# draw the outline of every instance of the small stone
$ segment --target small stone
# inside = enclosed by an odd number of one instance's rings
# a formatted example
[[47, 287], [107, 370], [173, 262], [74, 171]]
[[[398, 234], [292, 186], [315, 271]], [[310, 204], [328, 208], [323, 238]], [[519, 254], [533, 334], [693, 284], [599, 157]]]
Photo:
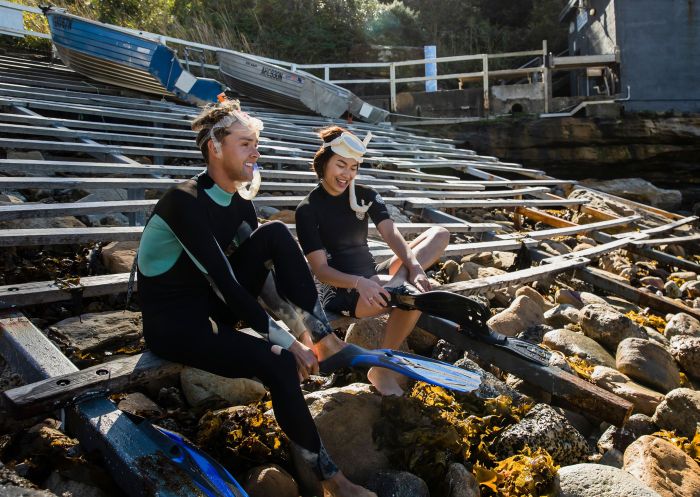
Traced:
[[659, 290], [664, 290], [664, 282], [661, 278], [652, 276], [648, 276], [640, 279], [640, 283], [646, 286], [651, 286]]
[[516, 297], [523, 295], [525, 295], [529, 297], [539, 305], [543, 312], [545, 312], [549, 309], [553, 307], [553, 305], [546, 301], [546, 299], [541, 294], [531, 287], [527, 286], [521, 286], [515, 293]]
[[629, 318], [616, 310], [607, 304], [590, 304], [581, 309], [579, 323], [585, 335], [595, 340], [602, 345], [612, 351], [617, 349], [619, 343], [625, 339], [630, 337], [639, 338], [646, 338], [645, 332]]
[[376, 473], [367, 483], [367, 489], [374, 491], [378, 496], [405, 497], [429, 497], [430, 493], [427, 484], [422, 479], [415, 475], [406, 471], [384, 470]]
[[483, 267], [473, 262], [463, 262], [460, 267], [460, 274], [468, 274], [471, 279], [474, 279], [478, 277], [478, 270]]
[[452, 463], [449, 467], [446, 476], [445, 481], [447, 489], [447, 497], [481, 497], [479, 485], [472, 473], [459, 463]]
[[481, 252], [473, 254], [469, 254], [465, 256], [461, 259], [461, 262], [470, 262], [475, 263], [481, 266], [490, 266], [493, 261], [493, 257], [491, 252]]
[[700, 380], [700, 337], [681, 335], [676, 335], [670, 339], [670, 352], [682, 369], [693, 379]]
[[514, 263], [516, 258], [516, 254], [512, 252], [495, 251], [492, 253], [493, 261], [492, 266], [502, 270], [508, 270]]
[[597, 445], [598, 450], [602, 453], [611, 450], [616, 449], [622, 452], [635, 440], [634, 435], [623, 427], [622, 428], [611, 425], [605, 431], [598, 440]]
[[573, 252], [577, 252], [590, 249], [594, 247], [594, 246], [588, 243], [579, 243], [573, 248]]
[[275, 207], [263, 205], [264, 206], [256, 206], [257, 211], [260, 216], [266, 219], [268, 219], [273, 215], [278, 213], [279, 209], [275, 208]]
[[675, 299], [675, 298], [679, 298], [682, 296], [682, 292], [679, 286], [673, 281], [667, 281], [664, 286], [664, 292], [667, 297]]
[[621, 373], [615, 369], [603, 366], [595, 366], [591, 376], [592, 383], [633, 403], [635, 412], [652, 415], [664, 398], [663, 394], [650, 389], [634, 382], [627, 376]]
[[692, 439], [695, 433], [697, 424], [700, 423], [700, 391], [693, 390], [688, 388], [678, 388], [669, 392], [657, 408], [652, 418], [653, 421], [659, 428], [671, 431], [675, 430], [677, 434]]
[[136, 253], [140, 242], [132, 241], [123, 241], [121, 242], [112, 242], [102, 248], [101, 257], [103, 263], [110, 273], [128, 273], [131, 271]]
[[677, 335], [682, 335], [700, 337], [700, 321], [697, 319], [685, 313], [679, 313], [674, 315], [669, 319], [667, 319], [667, 324], [664, 331], [665, 338], [671, 339]]
[[559, 304], [545, 312], [544, 316], [546, 324], [555, 328], [560, 328], [565, 326], [568, 324], [575, 324], [579, 322], [579, 310], [575, 306], [568, 304]]
[[621, 469], [605, 465], [584, 463], [561, 467], [554, 479], [553, 489], [555, 497], [660, 497], [659, 495], [627, 472]]
[[271, 496], [280, 497], [299, 497], [299, 491], [298, 487], [292, 476], [279, 466], [272, 464], [253, 468], [249, 471], [244, 479], [243, 487], [250, 497], [267, 497]]
[[520, 332], [526, 330], [528, 327], [544, 323], [544, 317], [542, 309], [534, 300], [525, 295], [521, 295], [514, 300], [509, 307], [500, 313], [490, 318], [487, 323], [491, 328], [498, 332], [511, 337], [515, 336]]
[[286, 224], [295, 224], [295, 212], [291, 210], [285, 209], [271, 215], [269, 219], [271, 221], [276, 221], [274, 220], [280, 221]]
[[616, 368], [622, 373], [640, 382], [651, 386], [663, 392], [667, 392], [680, 386], [680, 372], [672, 355], [660, 345], [647, 339], [633, 338], [628, 338], [619, 343], [616, 356]]
[[210, 373], [193, 367], [185, 367], [180, 374], [180, 379], [183, 393], [189, 405], [195, 407], [204, 406], [211, 402], [224, 401], [233, 406], [244, 405], [260, 400], [266, 393], [265, 387], [260, 382], [247, 378], [228, 378]]
[[567, 254], [572, 252], [571, 248], [566, 245], [566, 244], [552, 240], [546, 240], [540, 243], [540, 247], [544, 249], [547, 252], [553, 255], [562, 255]]
[[555, 350], [559, 350], [568, 356], [576, 356], [581, 358], [594, 365], [603, 365], [611, 368], [615, 367], [615, 359], [600, 345], [594, 340], [580, 333], [573, 332], [565, 329], [559, 329], [548, 332], [543, 339], [543, 344]]
[[487, 278], [493, 276], [499, 276], [507, 273], [503, 270], [492, 267], [481, 267], [477, 269], [477, 278]]
[[122, 411], [143, 417], [156, 417], [162, 415], [163, 411], [156, 403], [140, 392], [134, 392], [129, 394], [119, 402], [117, 407]]
[[696, 280], [697, 278], [697, 273], [690, 271], [680, 271], [678, 272], [674, 272], [669, 275], [669, 278], [679, 279], [687, 281], [692, 280]]
[[700, 468], [694, 460], [682, 450], [666, 440], [654, 436], [646, 435], [641, 437], [629, 446], [624, 454], [624, 464], [623, 469], [628, 472], [663, 497], [700, 497]]
[[624, 425], [625, 429], [633, 434], [635, 439], [645, 435], [649, 435], [659, 430], [654, 424], [650, 416], [641, 413], [637, 413], [630, 416]]
[[445, 276], [448, 282], [453, 282], [455, 278], [460, 271], [460, 267], [458, 263], [453, 260], [447, 260], [442, 266], [441, 271]]
[[49, 337], [63, 346], [72, 348], [84, 353], [97, 352], [127, 346], [133, 346], [139, 343], [142, 333], [142, 317], [140, 312], [124, 311], [120, 310], [98, 313], [87, 313], [80, 316], [65, 319], [49, 327], [48, 332]]
[[694, 299], [700, 297], [700, 281], [696, 280], [694, 281], [690, 281], [683, 285], [685, 287], [682, 292], [686, 294], [689, 299]]

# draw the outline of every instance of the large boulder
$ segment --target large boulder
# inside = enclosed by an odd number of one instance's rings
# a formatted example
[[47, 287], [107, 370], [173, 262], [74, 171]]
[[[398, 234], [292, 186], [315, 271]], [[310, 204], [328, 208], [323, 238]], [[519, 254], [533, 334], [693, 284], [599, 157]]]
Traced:
[[568, 356], [576, 356], [586, 360], [592, 364], [606, 366], [611, 368], [615, 367], [615, 359], [600, 345], [594, 340], [582, 334], [566, 329], [558, 329], [549, 332], [544, 335], [543, 344], [555, 350], [559, 350]]
[[229, 378], [213, 374], [203, 370], [191, 367], [185, 367], [180, 374], [180, 380], [183, 393], [189, 405], [196, 407], [203, 406], [223, 400], [231, 406], [245, 405], [260, 400], [266, 393], [265, 387], [258, 381], [247, 378]]
[[[360, 319], [349, 326], [344, 340], [348, 343], [354, 344], [364, 348], [371, 349], [381, 348], [388, 317], [386, 314], [381, 316], [371, 317]], [[405, 340], [398, 349], [402, 350], [408, 350]]]
[[609, 180], [594, 180], [588, 179], [581, 182], [583, 185], [588, 186], [602, 192], [633, 200], [638, 202], [667, 210], [675, 210], [680, 206], [682, 199], [682, 193], [678, 190], [666, 189], [658, 188], [650, 182], [641, 178], [620, 178]]
[[627, 471], [663, 497], [700, 497], [700, 466], [691, 457], [678, 447], [666, 440], [654, 436], [646, 435], [641, 437], [628, 446], [624, 454], [624, 464], [623, 469]]
[[381, 415], [381, 397], [373, 392], [369, 385], [356, 383], [340, 388], [333, 388], [312, 393], [306, 396], [307, 403], [317, 426], [325, 447], [332, 458], [350, 480], [359, 484], [364, 484], [378, 471], [391, 469], [387, 455], [375, 446], [372, 433], [374, 424], [378, 421]]
[[541, 306], [533, 299], [525, 295], [521, 295], [515, 299], [507, 309], [492, 317], [487, 322], [490, 327], [496, 331], [505, 335], [512, 337], [532, 326], [538, 325], [544, 323], [544, 314]]
[[595, 340], [600, 344], [612, 351], [617, 350], [618, 344], [626, 338], [646, 338], [646, 334], [642, 328], [636, 324], [629, 318], [616, 310], [607, 304], [590, 304], [581, 309], [579, 323], [585, 335]]
[[586, 459], [589, 451], [589, 447], [585, 439], [566, 419], [547, 404], [537, 404], [519, 422], [504, 429], [495, 439], [492, 449], [500, 457], [505, 458], [515, 454], [526, 446], [533, 448], [542, 447], [550, 454], [556, 463], [561, 465], [574, 464]]
[[567, 466], [560, 469], [554, 479], [554, 497], [660, 497], [658, 493], [652, 490], [626, 471], [611, 466], [585, 463]]
[[671, 431], [676, 431], [677, 434], [692, 439], [695, 433], [697, 424], [700, 423], [700, 391], [693, 390], [686, 388], [678, 388], [667, 393], [664, 399], [657, 408], [652, 418], [653, 422], [660, 428]]
[[642, 383], [658, 389], [664, 393], [680, 386], [680, 372], [674, 359], [670, 352], [655, 342], [647, 339], [637, 338], [628, 338], [619, 343], [616, 355], [616, 368], [622, 373]]
[[590, 379], [592, 383], [633, 403], [635, 412], [645, 414], [650, 416], [654, 414], [656, 407], [664, 400], [664, 395], [634, 382], [627, 376], [621, 373], [615, 369], [603, 366], [595, 366]]

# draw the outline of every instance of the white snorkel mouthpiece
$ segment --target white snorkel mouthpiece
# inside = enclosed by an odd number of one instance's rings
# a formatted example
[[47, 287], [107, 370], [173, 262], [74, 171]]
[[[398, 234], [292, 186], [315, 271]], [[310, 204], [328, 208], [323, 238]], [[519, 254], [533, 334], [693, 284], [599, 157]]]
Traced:
[[260, 188], [261, 184], [261, 176], [259, 168], [257, 164], [254, 164], [253, 169], [253, 179], [249, 184], [248, 182], [240, 184], [237, 188], [238, 194], [245, 200], [252, 200], [257, 194]]

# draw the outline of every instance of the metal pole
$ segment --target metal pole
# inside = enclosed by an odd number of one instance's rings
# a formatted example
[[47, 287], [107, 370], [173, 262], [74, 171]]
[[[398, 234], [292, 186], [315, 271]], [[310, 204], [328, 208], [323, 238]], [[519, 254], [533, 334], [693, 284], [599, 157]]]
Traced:
[[484, 116], [488, 116], [490, 108], [489, 95], [489, 89], [488, 66], [488, 54], [482, 54], [482, 64], [483, 86], [483, 104]]
[[552, 94], [551, 89], [551, 71], [549, 66], [550, 62], [549, 60], [547, 40], [543, 40], [542, 59], [542, 74], [544, 98], [544, 113], [549, 113], [550, 111]]
[[326, 81], [330, 81], [330, 68], [329, 66], [325, 66], [324, 69], [324, 80]]
[[392, 113], [397, 111], [396, 90], [396, 81], [395, 83], [396, 75], [396, 71], [395, 64], [391, 63], [389, 67], [390, 71], [390, 86], [391, 104], [390, 104]]

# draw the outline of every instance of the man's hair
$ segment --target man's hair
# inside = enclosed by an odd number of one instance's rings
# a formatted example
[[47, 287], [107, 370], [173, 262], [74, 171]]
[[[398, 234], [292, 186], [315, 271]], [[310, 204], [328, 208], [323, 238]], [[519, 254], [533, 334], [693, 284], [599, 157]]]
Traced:
[[[234, 111], [240, 111], [241, 109], [239, 100], [235, 99], [230, 99], [219, 103], [207, 105], [197, 117], [192, 121], [191, 126], [192, 130], [197, 131], [196, 143], [204, 158], [205, 162], [209, 162], [209, 157], [208, 142], [211, 140], [209, 134], [212, 127], [227, 115]], [[222, 139], [230, 133], [226, 128], [217, 128], [214, 132], [216, 139], [220, 142], [224, 140]]]
[[[335, 154], [330, 147], [325, 147], [321, 146], [314, 156], [312, 163], [312, 168], [319, 179], [322, 179], [325, 171], [325, 168], [331, 157]], [[347, 130], [339, 126], [334, 125], [321, 129], [318, 134], [325, 144], [326, 143], [330, 142], [341, 135], [343, 132], [347, 132]]]

